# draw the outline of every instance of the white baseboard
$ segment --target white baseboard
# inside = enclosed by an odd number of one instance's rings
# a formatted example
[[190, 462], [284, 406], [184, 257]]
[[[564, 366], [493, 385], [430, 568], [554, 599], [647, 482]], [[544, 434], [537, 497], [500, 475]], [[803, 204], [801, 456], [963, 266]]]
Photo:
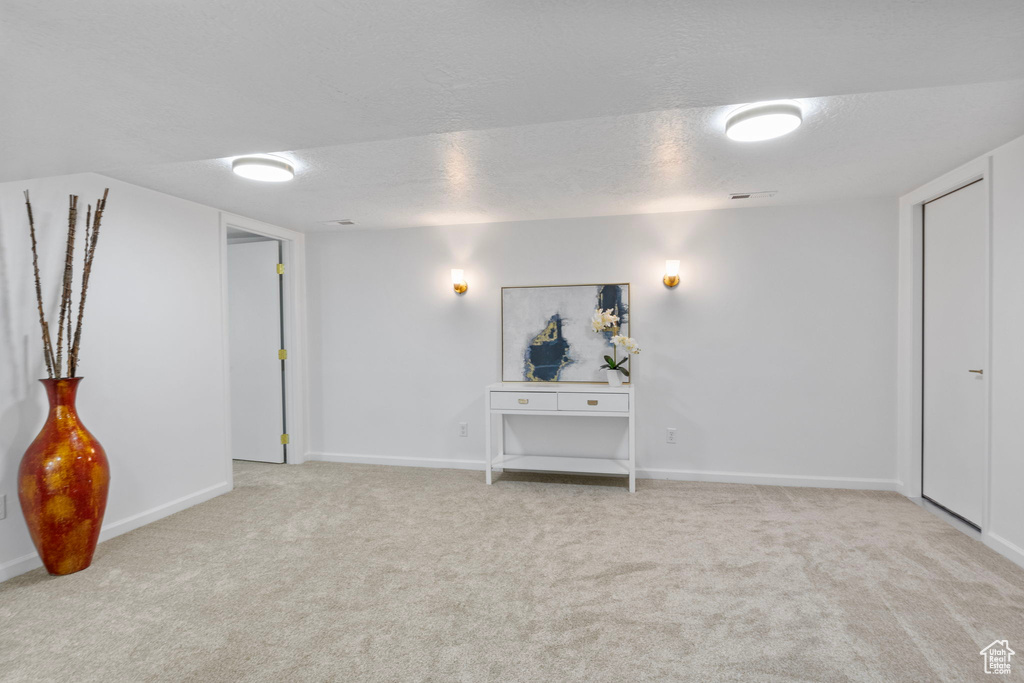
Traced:
[[758, 473], [749, 473], [637, 468], [637, 478], [748, 484], [844, 489], [898, 491], [902, 484], [896, 480], [794, 475], [781, 475]]
[[306, 452], [305, 461], [316, 461], [344, 463], [440, 468], [478, 470], [483, 471], [485, 464], [484, 460], [467, 460], [436, 458], [424, 458], [395, 456]]
[[119, 521], [104, 525], [100, 535], [101, 542], [135, 529], [167, 516], [201, 503], [233, 490], [231, 484], [227, 482], [222, 482], [148, 510]]
[[[899, 491], [903, 484], [896, 480], [798, 476], [748, 473], [696, 471], [665, 469], [637, 468], [637, 478], [771, 485], [894, 491]], [[452, 459], [311, 452], [306, 454], [306, 460], [332, 462], [480, 470], [484, 469], [484, 460], [462, 460]]]
[[982, 535], [982, 540], [986, 545], [1005, 557], [1015, 563], [1019, 566], [1024, 567], [1024, 550], [1018, 546], [1004, 538], [995, 534], [989, 532]]
[[[100, 543], [143, 526], [157, 520], [216, 497], [232, 490], [232, 485], [226, 481], [150, 509], [130, 517], [103, 525], [99, 538]], [[42, 562], [38, 554], [34, 552], [0, 564], [0, 582], [42, 566]]]
[[0, 582], [1, 582], [32, 570], [42, 565], [39, 555], [34, 552], [14, 559], [0, 565]]

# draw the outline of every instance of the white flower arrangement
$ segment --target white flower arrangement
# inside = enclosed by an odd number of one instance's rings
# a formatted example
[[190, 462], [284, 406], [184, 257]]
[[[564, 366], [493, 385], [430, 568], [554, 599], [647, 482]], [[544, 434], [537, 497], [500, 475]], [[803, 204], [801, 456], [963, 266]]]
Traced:
[[614, 327], [618, 324], [620, 317], [612, 313], [612, 309], [596, 309], [592, 319], [592, 327], [595, 332], [601, 332]]
[[[635, 339], [621, 335], [614, 335], [610, 340], [614, 347], [621, 348], [626, 352], [622, 360], [617, 359], [618, 351], [615, 352], [615, 357], [604, 355], [605, 364], [601, 366], [602, 369], [617, 370], [628, 377], [630, 371], [622, 366], [628, 362], [631, 355], [639, 354], [641, 349]], [[599, 333], [614, 327], [619, 323], [620, 317], [614, 314], [611, 309], [596, 309], [592, 319], [592, 328]]]
[[635, 339], [620, 335], [612, 336], [611, 343], [621, 347], [629, 353], [632, 354], [640, 354], [640, 348]]

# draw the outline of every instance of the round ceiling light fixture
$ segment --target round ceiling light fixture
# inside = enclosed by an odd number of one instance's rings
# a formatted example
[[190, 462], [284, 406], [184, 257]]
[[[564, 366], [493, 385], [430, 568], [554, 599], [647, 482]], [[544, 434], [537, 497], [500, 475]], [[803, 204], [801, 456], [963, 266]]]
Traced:
[[271, 155], [251, 155], [235, 159], [232, 163], [232, 171], [239, 176], [249, 179], [267, 182], [282, 182], [292, 180], [294, 176], [294, 167], [284, 159]]
[[726, 135], [732, 140], [745, 142], [766, 140], [786, 135], [800, 126], [802, 122], [802, 110], [799, 104], [793, 101], [775, 101], [751, 104], [741, 107], [730, 114], [725, 125]]

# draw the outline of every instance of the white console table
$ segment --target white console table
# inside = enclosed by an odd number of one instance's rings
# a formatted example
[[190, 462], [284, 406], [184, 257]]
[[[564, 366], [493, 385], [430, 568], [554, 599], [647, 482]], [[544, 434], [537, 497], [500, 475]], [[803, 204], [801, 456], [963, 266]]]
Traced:
[[[635, 493], [635, 413], [634, 390], [632, 385], [613, 387], [601, 384], [542, 383], [495, 383], [486, 387], [486, 484], [492, 484], [492, 469], [503, 469], [628, 475], [628, 490]], [[628, 459], [543, 455], [513, 455], [505, 453], [505, 415], [625, 418], [628, 422]], [[492, 422], [496, 419], [498, 423], [498, 452], [494, 454], [492, 446]]]

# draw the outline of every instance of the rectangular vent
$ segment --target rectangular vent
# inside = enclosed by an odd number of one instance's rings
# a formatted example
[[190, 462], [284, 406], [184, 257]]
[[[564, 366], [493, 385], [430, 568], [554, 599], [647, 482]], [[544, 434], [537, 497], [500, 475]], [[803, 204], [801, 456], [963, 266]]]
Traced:
[[760, 191], [758, 192], [736, 193], [730, 194], [730, 199], [737, 200], [771, 198], [777, 194], [777, 191]]

